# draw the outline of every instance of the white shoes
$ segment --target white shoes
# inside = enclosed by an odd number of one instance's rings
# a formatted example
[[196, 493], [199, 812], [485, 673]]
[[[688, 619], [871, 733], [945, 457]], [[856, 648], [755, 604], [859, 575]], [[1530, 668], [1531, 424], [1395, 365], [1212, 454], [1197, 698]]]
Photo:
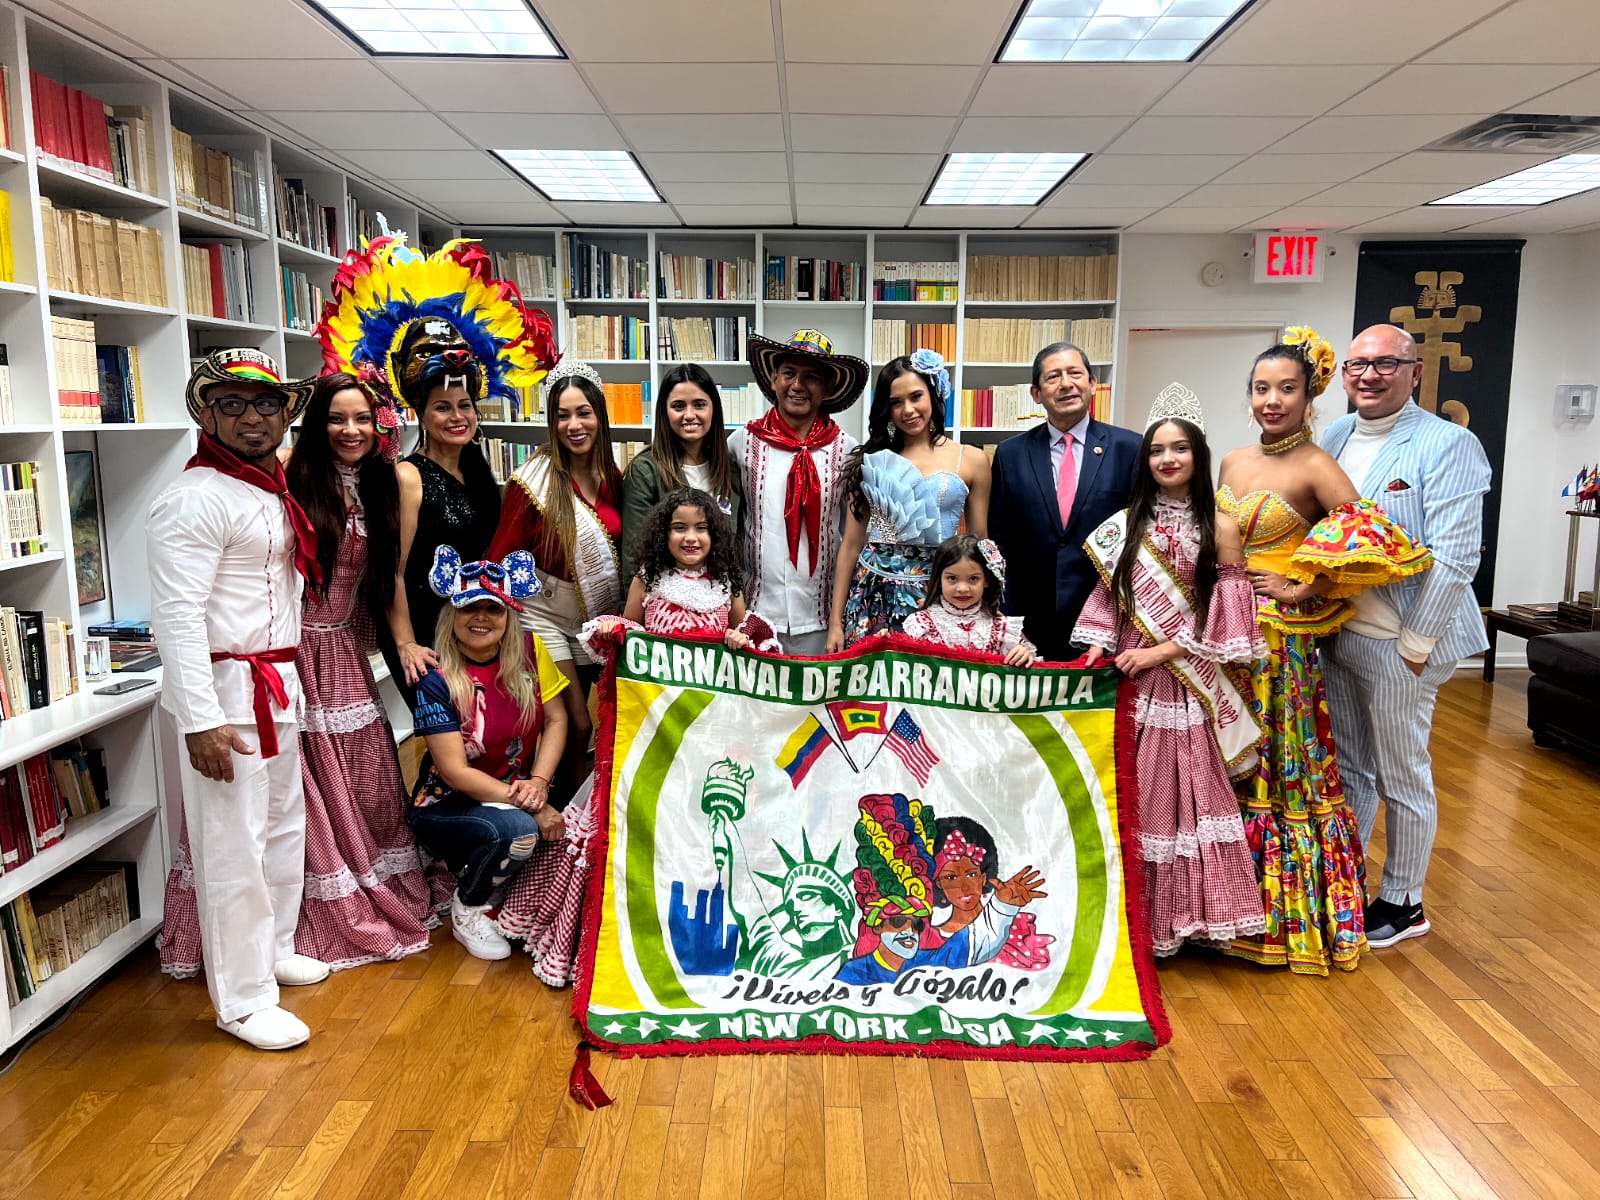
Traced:
[[511, 947], [487, 915], [488, 905], [466, 907], [456, 895], [451, 902], [452, 935], [476, 958], [490, 961], [503, 960], [511, 955]]
[[309, 1040], [310, 1032], [308, 1027], [290, 1012], [276, 1006], [258, 1010], [242, 1020], [228, 1021], [218, 1018], [217, 1026], [255, 1048], [263, 1050], [283, 1050], [304, 1044]]
[[275, 978], [281, 986], [304, 986], [319, 983], [326, 979], [331, 972], [327, 964], [308, 956], [296, 953], [287, 958], [276, 963], [274, 969]]

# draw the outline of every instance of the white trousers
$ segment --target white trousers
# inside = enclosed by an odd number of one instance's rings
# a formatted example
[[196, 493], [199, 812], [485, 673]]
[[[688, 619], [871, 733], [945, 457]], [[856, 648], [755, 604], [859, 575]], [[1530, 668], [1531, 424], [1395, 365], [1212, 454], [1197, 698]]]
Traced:
[[258, 750], [254, 755], [233, 755], [234, 777], [232, 783], [209, 780], [197, 772], [182, 754], [181, 785], [193, 864], [203, 960], [208, 988], [218, 1017], [229, 1022], [279, 1003], [274, 963], [293, 955], [305, 870], [305, 813], [297, 722], [276, 722], [279, 754], [263, 760], [256, 725], [235, 725], [241, 739]]

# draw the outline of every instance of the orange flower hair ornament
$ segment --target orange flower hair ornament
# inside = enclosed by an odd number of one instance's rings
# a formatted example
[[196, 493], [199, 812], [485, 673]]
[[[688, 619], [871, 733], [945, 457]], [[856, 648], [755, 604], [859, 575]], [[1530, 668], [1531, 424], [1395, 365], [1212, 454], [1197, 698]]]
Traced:
[[1309, 326], [1290, 326], [1284, 332], [1281, 342], [1297, 349], [1306, 366], [1308, 394], [1313, 400], [1322, 394], [1334, 376], [1337, 362], [1335, 351], [1330, 343]]

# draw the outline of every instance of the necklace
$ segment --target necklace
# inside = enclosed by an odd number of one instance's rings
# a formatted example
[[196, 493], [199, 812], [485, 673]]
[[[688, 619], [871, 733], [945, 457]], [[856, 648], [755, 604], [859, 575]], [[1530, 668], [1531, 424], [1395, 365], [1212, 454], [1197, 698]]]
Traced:
[[1310, 425], [1305, 425], [1298, 431], [1290, 436], [1270, 444], [1261, 443], [1260, 448], [1263, 453], [1269, 455], [1276, 455], [1283, 454], [1308, 441], [1313, 437], [1313, 431]]

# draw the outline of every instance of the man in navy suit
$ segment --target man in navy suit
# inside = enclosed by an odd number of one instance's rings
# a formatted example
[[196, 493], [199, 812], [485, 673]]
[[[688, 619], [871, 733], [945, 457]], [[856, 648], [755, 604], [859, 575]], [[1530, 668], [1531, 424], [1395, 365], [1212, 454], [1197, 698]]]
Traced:
[[1045, 660], [1062, 661], [1078, 656], [1069, 636], [1098, 576], [1081, 546], [1098, 524], [1127, 506], [1140, 468], [1140, 436], [1093, 420], [1090, 415], [1095, 386], [1094, 370], [1082, 349], [1064, 341], [1046, 347], [1035, 356], [1030, 395], [1047, 412], [1048, 422], [1000, 444], [994, 458], [987, 529], [1007, 560], [1006, 612], [1023, 617], [1025, 632]]

